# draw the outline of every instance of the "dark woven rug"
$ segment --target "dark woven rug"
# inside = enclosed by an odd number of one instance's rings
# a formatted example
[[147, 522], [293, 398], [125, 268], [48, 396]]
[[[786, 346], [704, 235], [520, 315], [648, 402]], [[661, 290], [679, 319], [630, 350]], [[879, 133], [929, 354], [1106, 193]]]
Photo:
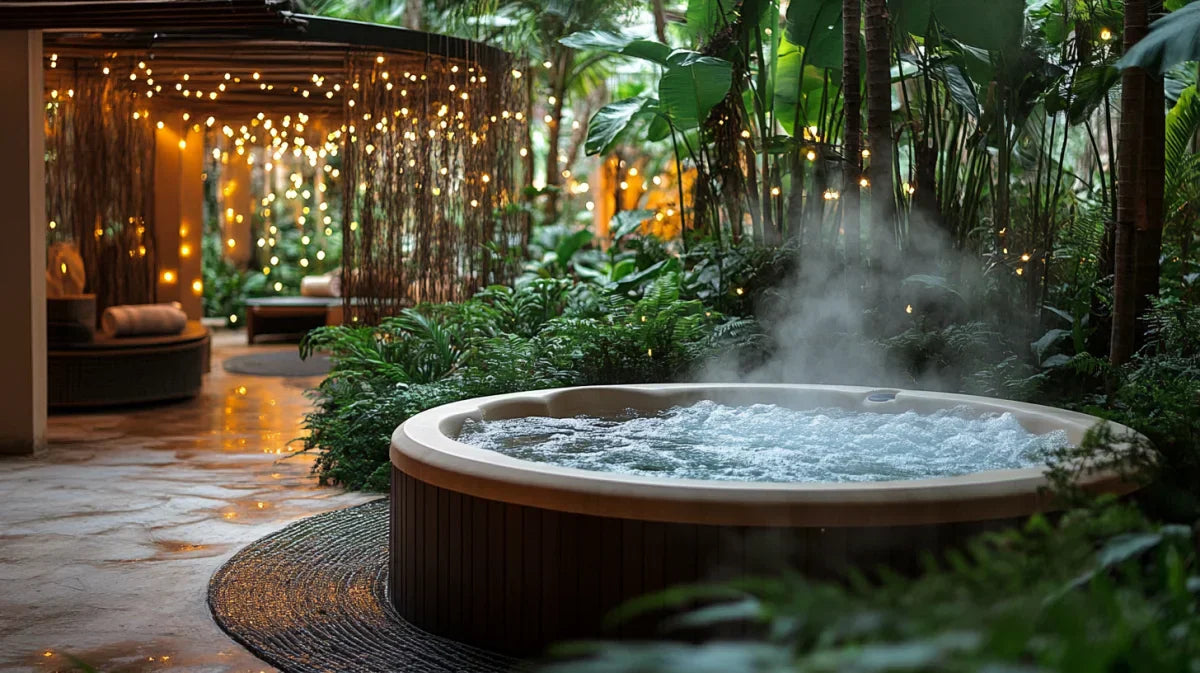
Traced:
[[247, 546], [216, 572], [209, 585], [209, 606], [219, 626], [258, 657], [287, 673], [347, 672], [464, 673], [499, 673], [523, 669], [516, 660], [426, 633], [401, 619], [387, 598], [388, 499], [384, 499], [304, 519]]
[[326, 375], [330, 370], [330, 361], [326, 355], [315, 354], [306, 359], [301, 359], [296, 349], [267, 351], [232, 357], [224, 360], [224, 368], [227, 372], [258, 376], [305, 377]]

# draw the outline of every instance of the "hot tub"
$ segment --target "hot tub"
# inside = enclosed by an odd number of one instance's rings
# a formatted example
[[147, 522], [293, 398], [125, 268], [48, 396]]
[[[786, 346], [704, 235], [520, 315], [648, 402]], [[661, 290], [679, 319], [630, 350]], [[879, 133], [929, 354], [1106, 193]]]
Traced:
[[[898, 481], [834, 483], [772, 483], [660, 478], [581, 470], [516, 459], [455, 441], [465, 419], [616, 414], [628, 409], [653, 412], [706, 400], [735, 405], [767, 402], [795, 409], [826, 407], [889, 413], [910, 410], [923, 413], [964, 406], [981, 414], [1010, 413], [1031, 433], [1065, 430], [1069, 441], [1077, 444], [1098, 418], [1049, 407], [966, 395], [846, 386], [721, 384], [650, 384], [569, 388], [486, 397], [440, 406], [412, 417], [395, 431], [391, 445], [391, 601], [402, 616], [427, 631], [508, 654], [533, 655], [552, 642], [581, 637], [642, 635], [643, 625], [629, 623], [614, 632], [602, 629], [605, 614], [625, 600], [673, 585], [791, 568], [817, 578], [836, 577], [850, 567], [868, 569], [882, 564], [904, 572], [915, 569], [924, 555], [946, 549], [976, 533], [1013, 524], [1035, 512], [1053, 509], [1042, 467], [985, 471], [956, 476]], [[1082, 486], [1089, 491], [1123, 494], [1134, 488], [1110, 472], [1088, 474]], [[1133, 431], [1112, 424], [1118, 433]]]

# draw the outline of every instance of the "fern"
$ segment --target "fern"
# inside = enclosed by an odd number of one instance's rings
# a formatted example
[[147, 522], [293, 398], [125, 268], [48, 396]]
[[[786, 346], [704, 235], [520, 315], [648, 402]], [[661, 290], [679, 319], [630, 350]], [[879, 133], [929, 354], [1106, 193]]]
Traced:
[[1189, 154], [1188, 148], [1197, 131], [1200, 127], [1200, 96], [1195, 85], [1191, 85], [1182, 91], [1176, 103], [1168, 113], [1165, 122], [1165, 160], [1167, 183], [1177, 183], [1180, 176], [1175, 175], [1183, 159]]

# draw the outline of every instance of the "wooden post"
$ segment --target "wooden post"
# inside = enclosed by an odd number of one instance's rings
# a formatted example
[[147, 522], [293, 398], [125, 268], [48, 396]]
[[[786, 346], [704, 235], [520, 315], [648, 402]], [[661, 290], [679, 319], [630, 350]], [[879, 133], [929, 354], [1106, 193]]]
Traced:
[[46, 291], [45, 287], [46, 239], [42, 33], [38, 31], [0, 31], [0, 92], [0, 130], [0, 203], [4, 204], [5, 245], [0, 250], [0, 312], [6, 323], [0, 334], [0, 378], [4, 383], [0, 393], [0, 454], [29, 454], [45, 446], [47, 404]]

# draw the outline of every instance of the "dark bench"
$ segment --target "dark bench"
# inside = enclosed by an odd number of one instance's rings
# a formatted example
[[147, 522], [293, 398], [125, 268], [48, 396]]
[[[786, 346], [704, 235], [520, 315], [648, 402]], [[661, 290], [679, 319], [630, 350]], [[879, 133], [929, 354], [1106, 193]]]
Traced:
[[208, 330], [196, 321], [190, 321], [182, 333], [176, 335], [114, 338], [99, 336], [90, 343], [56, 344], [48, 350], [48, 396], [50, 409], [71, 409], [132, 404], [182, 399], [196, 396], [200, 392], [203, 374], [209, 369], [210, 337]]
[[246, 299], [246, 318], [248, 343], [254, 343], [256, 337], [266, 334], [296, 336], [301, 335], [316, 327], [342, 324], [343, 299], [339, 297], [296, 297], [269, 297]]

